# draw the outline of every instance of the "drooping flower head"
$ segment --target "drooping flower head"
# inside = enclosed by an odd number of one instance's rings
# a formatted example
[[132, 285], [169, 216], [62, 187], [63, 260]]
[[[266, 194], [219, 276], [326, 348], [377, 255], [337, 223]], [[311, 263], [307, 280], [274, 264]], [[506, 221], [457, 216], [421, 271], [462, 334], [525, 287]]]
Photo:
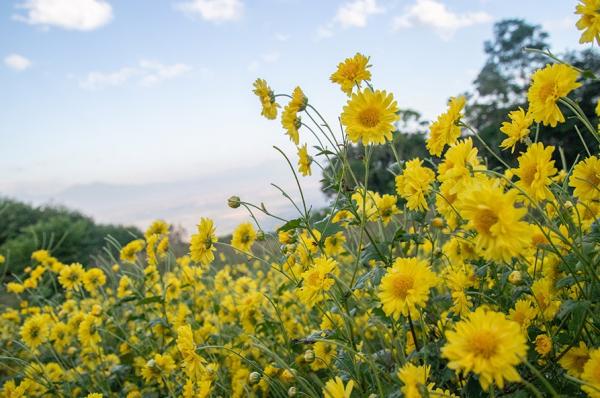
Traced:
[[600, 45], [600, 0], [579, 0], [580, 4], [577, 4], [575, 13], [581, 16], [580, 17], [576, 24], [577, 28], [583, 31], [579, 41], [581, 43], [590, 43], [596, 41], [596, 43]]
[[298, 155], [299, 159], [298, 162], [299, 172], [304, 176], [310, 176], [312, 172], [311, 173], [311, 169], [312, 157], [309, 156], [307, 148], [307, 144], [298, 147]]
[[391, 93], [387, 93], [386, 91], [365, 89], [353, 95], [344, 108], [341, 117], [341, 121], [345, 128], [351, 142], [356, 143], [361, 142], [365, 145], [374, 144], [383, 144], [392, 139], [392, 133], [395, 129], [394, 123], [399, 119], [398, 112], [398, 106]]
[[289, 104], [283, 110], [281, 119], [282, 125], [290, 139], [295, 145], [299, 145], [299, 129], [302, 123], [297, 108]]
[[508, 137], [501, 142], [500, 147], [504, 149], [510, 148], [513, 153], [516, 144], [524, 140], [530, 133], [530, 127], [533, 121], [533, 117], [529, 112], [525, 112], [522, 108], [516, 110], [509, 113], [510, 122], [503, 122], [500, 131], [508, 136]]
[[397, 320], [401, 315], [408, 316], [416, 316], [416, 310], [425, 306], [429, 297], [429, 290], [438, 284], [438, 277], [430, 268], [426, 261], [416, 258], [397, 258], [394, 263], [381, 280], [380, 289], [378, 296], [382, 303], [385, 314]]
[[579, 76], [579, 72], [570, 66], [565, 64], [552, 64], [536, 71], [532, 77], [532, 83], [528, 91], [529, 110], [535, 122], [541, 123], [554, 127], [559, 123], [563, 123], [565, 119], [557, 103], [561, 97], [566, 97], [573, 90], [582, 85], [576, 81]]
[[449, 360], [448, 367], [465, 375], [472, 372], [479, 376], [479, 381], [483, 389], [487, 391], [492, 383], [503, 389], [505, 381], [515, 382], [520, 380], [520, 376], [515, 367], [522, 362], [525, 357], [527, 349], [526, 341], [518, 323], [508, 320], [504, 314], [479, 307], [466, 318], [455, 325], [455, 329], [446, 333], [447, 342], [441, 351], [443, 356]]
[[353, 58], [348, 58], [343, 62], [339, 63], [336, 71], [330, 77], [331, 81], [340, 85], [343, 92], [344, 92], [349, 96], [351, 95], [354, 87], [359, 86], [361, 82], [371, 80], [371, 72], [367, 69], [371, 66], [368, 65], [369, 59], [360, 53], [356, 53]]
[[440, 156], [445, 146], [455, 143], [461, 133], [458, 123], [462, 117], [462, 110], [465, 104], [466, 100], [464, 96], [450, 98], [447, 111], [439, 116], [436, 121], [431, 124], [430, 129], [429, 137], [426, 145], [431, 155]]
[[277, 117], [277, 109], [279, 106], [275, 101], [275, 97], [273, 92], [264, 79], [257, 79], [254, 83], [254, 88], [253, 92], [259, 97], [262, 107], [261, 115], [267, 118], [272, 120]]

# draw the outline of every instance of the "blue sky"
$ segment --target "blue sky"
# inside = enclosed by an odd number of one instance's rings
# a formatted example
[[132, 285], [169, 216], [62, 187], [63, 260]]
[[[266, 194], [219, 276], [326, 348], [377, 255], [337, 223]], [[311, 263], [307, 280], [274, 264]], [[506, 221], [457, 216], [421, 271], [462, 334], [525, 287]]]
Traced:
[[[291, 180], [272, 145], [281, 146], [295, 158], [295, 149], [283, 133], [278, 122], [264, 120], [250, 86], [256, 77], [264, 77], [277, 92], [288, 92], [300, 84], [312, 102], [334, 122], [345, 101], [345, 95], [328, 80], [338, 62], [358, 51], [371, 56], [374, 85], [392, 91], [402, 107], [414, 108], [430, 119], [442, 110], [448, 97], [466, 91], [484, 61], [483, 41], [491, 37], [493, 21], [515, 16], [545, 26], [555, 51], [581, 48], [575, 27], [574, 0], [222, 0], [4, 0], [0, 7], [0, 193], [38, 203], [51, 202], [71, 205], [103, 221], [145, 224], [153, 217], [163, 217], [190, 230], [199, 216], [212, 215], [226, 232], [243, 216], [222, 206], [229, 194], [240, 193], [258, 201], [272, 201], [281, 212], [289, 212], [285, 204], [268, 186], [271, 180], [291, 187]], [[109, 187], [184, 190], [187, 184], [198, 184], [197, 190], [138, 196], [126, 203]], [[325, 202], [318, 192], [318, 175], [304, 181], [315, 206]]]

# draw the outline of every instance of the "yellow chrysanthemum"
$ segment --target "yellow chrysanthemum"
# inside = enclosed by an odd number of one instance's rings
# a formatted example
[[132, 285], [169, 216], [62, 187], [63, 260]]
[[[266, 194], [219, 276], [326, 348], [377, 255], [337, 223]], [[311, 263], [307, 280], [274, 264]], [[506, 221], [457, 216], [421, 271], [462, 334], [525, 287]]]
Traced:
[[521, 108], [518, 109], [509, 113], [510, 122], [503, 122], [500, 131], [509, 137], [501, 141], [500, 147], [504, 149], [510, 148], [513, 153], [516, 145], [516, 144], [524, 140], [530, 133], [530, 127], [533, 121], [533, 117], [528, 111], [527, 113]]
[[273, 92], [264, 79], [257, 79], [254, 83], [254, 88], [253, 92], [259, 97], [262, 107], [261, 115], [267, 118], [272, 120], [277, 117], [277, 109], [279, 106], [275, 101], [275, 97]]
[[395, 129], [394, 123], [399, 119], [398, 112], [398, 106], [391, 93], [385, 91], [365, 89], [353, 95], [343, 109], [341, 120], [351, 142], [356, 143], [361, 142], [365, 145], [374, 144], [382, 144], [392, 139], [392, 133]]
[[354, 57], [348, 58], [343, 62], [339, 63], [336, 71], [330, 77], [331, 81], [340, 85], [343, 92], [350, 96], [354, 87], [359, 86], [362, 81], [369, 81], [371, 78], [371, 72], [367, 69], [371, 66], [368, 65], [369, 59], [358, 52]]
[[312, 157], [308, 156], [307, 143], [302, 146], [298, 147], [298, 155], [299, 159], [298, 162], [299, 172], [304, 176], [310, 176], [312, 172], [311, 173], [311, 169]]
[[139, 252], [143, 250], [145, 246], [145, 241], [141, 239], [138, 239], [130, 242], [121, 249], [120, 254], [120, 258], [122, 261], [134, 263], [135, 262], [136, 256]]
[[343, 381], [340, 377], [336, 376], [335, 379], [328, 380], [323, 389], [324, 398], [350, 398], [353, 388], [354, 382], [353, 380], [349, 380], [345, 387]]
[[143, 368], [141, 373], [146, 383], [158, 383], [159, 385], [163, 385], [166, 378], [176, 369], [175, 362], [171, 356], [167, 354], [162, 355], [160, 354], [155, 354], [153, 358], [149, 360]]
[[209, 265], [214, 259], [215, 243], [218, 240], [215, 233], [215, 229], [213, 221], [207, 218], [201, 218], [197, 227], [198, 231], [197, 233], [192, 235], [190, 245], [190, 258], [194, 261], [203, 265]]
[[327, 237], [324, 242], [324, 249], [325, 255], [330, 257], [338, 255], [344, 251], [344, 243], [347, 242], [343, 232], [339, 230], [339, 232]]
[[60, 284], [67, 290], [71, 290], [79, 288], [81, 286], [85, 272], [82, 265], [78, 263], [74, 263], [70, 265], [63, 267], [59, 275], [58, 279]]
[[192, 329], [190, 325], [179, 326], [177, 333], [176, 345], [182, 357], [186, 374], [194, 380], [200, 379], [205, 370], [205, 359], [196, 352], [196, 346]]
[[91, 268], [84, 273], [83, 280], [84, 289], [91, 293], [95, 293], [99, 288], [105, 285], [106, 281], [106, 276], [102, 269], [98, 268]]
[[592, 398], [600, 398], [600, 348], [595, 349], [590, 351], [590, 357], [585, 365], [582, 373], [580, 378], [587, 384], [580, 387]]
[[308, 104], [308, 99], [300, 87], [296, 87], [293, 92], [292, 94], [292, 98], [289, 104], [289, 105], [293, 107], [298, 111], [304, 111], [306, 108]]
[[295, 145], [299, 145], [299, 131], [298, 131], [302, 124], [300, 116], [298, 116], [298, 109], [290, 104], [288, 104], [283, 110], [281, 119], [282, 127], [286, 130], [286, 134], [290, 137], [290, 139]]
[[460, 127], [457, 125], [463, 115], [462, 114], [462, 110], [465, 104], [466, 100], [464, 96], [450, 98], [447, 111], [439, 116], [436, 121], [431, 124], [430, 129], [429, 137], [427, 140], [427, 149], [431, 155], [440, 156], [445, 146], [455, 143], [461, 134]]
[[427, 205], [426, 196], [431, 190], [431, 185], [435, 179], [435, 173], [431, 169], [422, 166], [422, 160], [417, 158], [407, 161], [403, 173], [395, 178], [396, 190], [399, 196], [407, 200], [407, 207], [412, 210], [427, 210]]
[[531, 300], [527, 299], [520, 299], [515, 303], [515, 307], [509, 310], [509, 319], [518, 323], [523, 331], [526, 331], [529, 326], [531, 322], [536, 316], [537, 312]]
[[569, 349], [559, 361], [560, 365], [567, 371], [567, 373], [574, 377], [580, 378], [584, 370], [584, 367], [590, 357], [590, 354], [587, 346], [584, 342], [580, 342], [578, 346], [574, 346]]
[[558, 106], [557, 102], [561, 97], [565, 97], [573, 90], [582, 85], [576, 81], [579, 76], [579, 72], [566, 64], [552, 64], [536, 71], [532, 77], [532, 82], [528, 92], [529, 110], [535, 122], [541, 123], [554, 127], [559, 123], [563, 123], [565, 120], [564, 116]]
[[314, 261], [314, 265], [311, 267], [300, 276], [303, 281], [302, 287], [298, 290], [298, 296], [302, 302], [309, 307], [313, 307], [316, 303], [321, 302], [324, 298], [324, 293], [328, 291], [336, 281], [329, 276], [337, 269], [337, 263], [332, 258], [319, 257]]
[[391, 221], [393, 215], [397, 214], [400, 212], [397, 206], [397, 197], [393, 195], [385, 194], [375, 198], [375, 205], [376, 205], [379, 217], [385, 226]]
[[475, 230], [477, 234], [474, 239], [476, 250], [486, 259], [491, 260], [508, 261], [512, 258], [521, 254], [528, 248], [530, 241], [530, 229], [528, 224], [521, 220], [527, 212], [525, 208], [516, 208], [515, 203], [518, 192], [514, 190], [504, 193], [499, 181], [483, 179], [485, 180], [475, 180], [465, 188], [465, 190], [459, 197], [458, 209], [462, 217], [468, 221], [467, 228]]
[[420, 391], [421, 388], [427, 388], [427, 381], [431, 367], [429, 365], [421, 366], [416, 366], [411, 363], [406, 363], [398, 372], [398, 376], [403, 385], [401, 391], [405, 398], [422, 398]]
[[546, 356], [552, 349], [552, 345], [553, 346], [551, 337], [546, 334], [541, 334], [537, 336], [536, 335], [535, 344], [535, 350], [538, 354], [542, 356]]
[[492, 382], [502, 389], [505, 381], [515, 382], [520, 380], [520, 376], [515, 368], [524, 359], [527, 349], [526, 340], [517, 323], [506, 319], [504, 314], [479, 307], [476, 311], [470, 314], [468, 318], [457, 323], [455, 329], [446, 333], [447, 342], [441, 351], [443, 356], [449, 360], [448, 367], [464, 375], [472, 372], [479, 376], [479, 381], [483, 389], [487, 391]]
[[600, 159], [596, 156], [591, 156], [576, 164], [574, 168], [571, 176], [569, 180], [569, 186], [574, 187], [574, 196], [582, 200], [596, 200], [600, 199]]
[[557, 313], [560, 307], [561, 301], [556, 298], [553, 281], [548, 278], [537, 279], [533, 284], [531, 288], [533, 296], [533, 301], [536, 306], [537, 313], [546, 321], [549, 321], [553, 319]]
[[455, 194], [460, 191], [469, 180], [474, 171], [480, 171], [486, 168], [481, 164], [478, 157], [478, 150], [474, 146], [471, 138], [466, 138], [451, 145], [445, 154], [443, 162], [438, 166], [438, 180], [443, 183], [447, 182], [451, 182], [451, 192]]
[[251, 252], [252, 245], [253, 245], [256, 239], [257, 234], [254, 228], [250, 222], [246, 222], [240, 224], [234, 231], [232, 236], [231, 245], [235, 248], [243, 252]]
[[552, 199], [553, 196], [548, 187], [552, 181], [552, 177], [557, 173], [557, 169], [553, 166], [556, 161], [552, 160], [553, 146], [544, 147], [542, 143], [536, 143], [529, 146], [526, 152], [521, 155], [518, 159], [519, 167], [512, 170], [514, 175], [520, 178], [515, 185], [523, 190], [534, 203], [547, 199]]
[[162, 220], [155, 220], [148, 228], [145, 233], [144, 235], [146, 239], [153, 235], [164, 235], [168, 233], [169, 231], [169, 224]]
[[402, 315], [406, 316], [410, 315], [414, 317], [417, 309], [425, 306], [429, 298], [429, 290], [438, 284], [438, 277], [430, 268], [426, 261], [416, 258], [397, 258], [390, 269], [388, 269], [381, 281], [378, 296], [382, 304], [385, 314], [397, 319]]
[[34, 349], [47, 341], [50, 333], [48, 319], [45, 315], [38, 314], [30, 317], [24, 323], [20, 330], [20, 334], [23, 341], [29, 348]]
[[594, 41], [600, 45], [600, 0], [579, 0], [580, 4], [577, 5], [575, 13], [581, 16], [580, 17], [576, 24], [577, 28], [583, 31], [579, 41], [581, 43], [590, 43]]

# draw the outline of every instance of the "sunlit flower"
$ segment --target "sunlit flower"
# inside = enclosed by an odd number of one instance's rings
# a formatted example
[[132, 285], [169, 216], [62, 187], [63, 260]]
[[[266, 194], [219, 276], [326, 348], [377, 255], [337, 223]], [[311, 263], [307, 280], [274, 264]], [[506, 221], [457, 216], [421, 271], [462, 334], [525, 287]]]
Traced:
[[567, 373], [574, 377], [580, 378], [584, 370], [584, 367], [590, 357], [590, 354], [587, 345], [582, 341], [576, 346], [570, 347], [564, 355], [559, 361], [560, 365], [567, 371]]
[[431, 367], [429, 365], [421, 366], [416, 366], [411, 363], [406, 363], [398, 372], [398, 376], [403, 385], [401, 391], [405, 398], [422, 398], [420, 391], [421, 388], [427, 388], [427, 381]]
[[371, 74], [368, 69], [370, 65], [368, 65], [369, 59], [358, 52], [354, 57], [349, 58], [338, 64], [337, 70], [330, 77], [331, 81], [340, 85], [343, 92], [350, 96], [354, 87], [359, 86], [361, 82], [371, 80]]
[[596, 200], [600, 199], [600, 159], [596, 156], [591, 156], [576, 164], [569, 179], [569, 186], [573, 187], [575, 196], [582, 200]]
[[354, 384], [354, 380], [349, 380], [345, 387], [343, 381], [340, 377], [335, 376], [335, 379], [329, 380], [325, 385], [323, 389], [324, 398], [350, 398], [353, 388]]
[[190, 258], [194, 261], [204, 265], [208, 265], [214, 260], [215, 242], [217, 242], [217, 238], [215, 232], [215, 228], [212, 220], [207, 218], [201, 218], [200, 222], [197, 226], [197, 233], [192, 235], [190, 243]]
[[519, 178], [515, 185], [520, 188], [536, 203], [543, 200], [552, 198], [552, 194], [548, 187], [552, 181], [552, 177], [556, 174], [557, 170], [554, 166], [555, 161], [552, 160], [553, 146], [544, 147], [543, 143], [534, 143], [528, 147], [526, 152], [521, 155], [518, 159], [519, 167], [513, 170], [514, 175]]
[[337, 266], [336, 262], [332, 259], [323, 257], [319, 257], [315, 261], [313, 266], [311, 267], [301, 275], [303, 282], [302, 286], [298, 292], [298, 295], [301, 301], [308, 307], [312, 307], [317, 303], [323, 300], [323, 295], [332, 287], [335, 282], [331, 275], [333, 273]]
[[581, 43], [590, 43], [595, 42], [600, 45], [600, 0], [579, 0], [579, 3], [576, 7], [576, 14], [580, 15], [580, 17], [576, 24], [577, 28], [583, 31], [579, 41]]
[[600, 348], [597, 348], [590, 351], [590, 357], [585, 365], [582, 373], [580, 378], [587, 384], [580, 387], [592, 398], [600, 398]]
[[364, 145], [375, 144], [383, 144], [392, 139], [392, 133], [395, 129], [394, 123], [399, 119], [398, 113], [398, 106], [391, 93], [385, 91], [365, 89], [353, 95], [344, 108], [341, 117], [341, 121], [346, 130], [349, 140], [354, 143], [362, 142]]
[[455, 329], [446, 333], [447, 342], [441, 351], [443, 356], [449, 360], [448, 367], [465, 375], [472, 372], [479, 376], [479, 381], [483, 389], [487, 391], [492, 383], [503, 389], [505, 381], [515, 382], [520, 380], [520, 376], [515, 367], [524, 360], [527, 349], [526, 340], [517, 323], [506, 319], [504, 314], [479, 307], [476, 311], [470, 314], [467, 319], [462, 320], [455, 325]]
[[267, 85], [266, 81], [262, 79], [257, 79], [254, 83], [254, 88], [253, 92], [259, 97], [262, 107], [261, 115], [262, 115], [268, 119], [275, 119], [277, 116], [277, 109], [279, 106], [275, 101], [275, 97], [273, 92], [271, 88]]
[[257, 234], [253, 226], [250, 222], [246, 222], [238, 225], [238, 227], [234, 231], [232, 236], [231, 245], [238, 250], [244, 252], [251, 252], [252, 246], [256, 240]]
[[504, 149], [510, 148], [513, 153], [517, 143], [522, 142], [530, 133], [530, 127], [533, 121], [533, 117], [529, 112], [525, 112], [522, 108], [509, 113], [510, 122], [503, 122], [500, 131], [508, 136], [508, 137], [501, 142], [500, 147]]
[[58, 279], [60, 284], [67, 290], [71, 290], [79, 288], [81, 286], [85, 272], [82, 265], [78, 263], [74, 263], [70, 265], [63, 267], [59, 275]]
[[407, 207], [412, 210], [427, 210], [427, 205], [426, 196], [431, 190], [431, 185], [435, 179], [435, 173], [429, 168], [422, 166], [422, 160], [418, 158], [407, 161], [403, 173], [395, 178], [396, 190], [399, 196], [407, 200]]
[[298, 155], [299, 159], [298, 162], [299, 172], [304, 176], [311, 176], [311, 169], [312, 157], [308, 156], [307, 143], [302, 146], [298, 147]]
[[430, 128], [429, 137], [427, 140], [427, 148], [431, 155], [440, 156], [445, 146], [455, 143], [461, 133], [458, 123], [462, 117], [462, 110], [465, 104], [466, 100], [464, 96], [450, 98], [447, 111], [439, 116], [436, 121], [431, 124]]

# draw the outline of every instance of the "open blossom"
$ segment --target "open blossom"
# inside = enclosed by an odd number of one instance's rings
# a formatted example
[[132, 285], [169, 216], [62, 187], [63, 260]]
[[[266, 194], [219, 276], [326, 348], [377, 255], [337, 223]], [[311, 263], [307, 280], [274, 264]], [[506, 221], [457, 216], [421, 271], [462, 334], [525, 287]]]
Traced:
[[343, 62], [339, 63], [336, 71], [332, 74], [330, 78], [332, 82], [339, 84], [343, 92], [344, 92], [349, 96], [351, 95], [354, 87], [359, 86], [361, 82], [371, 80], [371, 75], [368, 64], [369, 59], [358, 52], [354, 57], [348, 58]]
[[353, 143], [357, 143], [361, 142], [365, 145], [374, 144], [383, 144], [392, 139], [392, 133], [395, 129], [394, 123], [399, 119], [398, 113], [398, 106], [391, 93], [385, 91], [365, 89], [353, 95], [345, 107], [341, 116], [341, 121], [345, 128], [349, 138]]
[[439, 116], [436, 121], [431, 124], [430, 128], [429, 137], [427, 140], [427, 148], [431, 155], [440, 156], [445, 146], [448, 145], [454, 144], [459, 137], [460, 137], [461, 131], [458, 123], [462, 117], [462, 110], [465, 104], [466, 100], [464, 96], [450, 98], [447, 111]]

